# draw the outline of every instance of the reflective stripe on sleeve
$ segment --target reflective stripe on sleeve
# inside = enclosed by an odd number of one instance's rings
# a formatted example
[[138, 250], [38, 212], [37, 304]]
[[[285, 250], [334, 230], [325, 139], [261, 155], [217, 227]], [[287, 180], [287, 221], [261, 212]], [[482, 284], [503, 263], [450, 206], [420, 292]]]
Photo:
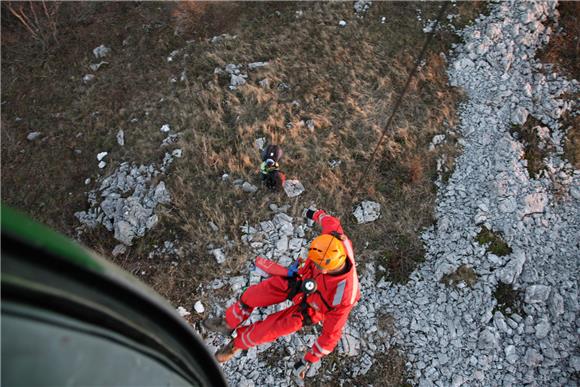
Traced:
[[316, 343], [315, 341], [313, 348], [314, 346], [317, 350], [319, 352], [324, 355], [326, 355], [330, 354], [330, 351], [327, 350], [322, 348], [317, 341]]
[[[232, 310], [234, 317], [238, 319], [240, 323], [244, 321], [249, 315], [249, 312], [239, 304], [239, 301], [234, 307]], [[239, 313], [238, 311], [239, 308]], [[241, 312], [241, 316], [240, 314]]]
[[244, 345], [249, 348], [252, 347], [256, 346], [256, 344], [252, 341], [250, 337], [250, 333], [254, 330], [255, 326], [253, 326], [241, 335], [241, 339]]
[[353, 281], [352, 292], [350, 302], [351, 306], [355, 302], [358, 291], [359, 284], [358, 280], [359, 279], [355, 277], [357, 276], [353, 276]]
[[334, 297], [332, 306], [335, 306], [340, 304], [344, 293], [344, 291], [346, 284], [346, 279], [345, 279], [340, 282], [339, 282], [337, 286], [335, 295]]

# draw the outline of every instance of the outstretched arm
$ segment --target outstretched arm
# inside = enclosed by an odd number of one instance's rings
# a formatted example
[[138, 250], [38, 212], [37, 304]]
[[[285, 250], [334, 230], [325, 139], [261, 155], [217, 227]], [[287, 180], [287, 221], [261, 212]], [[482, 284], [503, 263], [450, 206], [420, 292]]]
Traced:
[[332, 232], [336, 232], [340, 234], [344, 234], [341, 224], [339, 219], [326, 213], [324, 210], [312, 210], [308, 209], [306, 215], [307, 217], [312, 220], [321, 225], [322, 229], [322, 234], [331, 234]]

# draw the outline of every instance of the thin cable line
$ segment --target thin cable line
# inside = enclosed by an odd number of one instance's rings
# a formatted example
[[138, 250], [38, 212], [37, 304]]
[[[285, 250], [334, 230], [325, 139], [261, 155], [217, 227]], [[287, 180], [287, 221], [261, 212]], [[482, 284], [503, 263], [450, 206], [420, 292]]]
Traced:
[[[436, 22], [428, 36], [416, 61], [412, 70], [409, 74], [406, 83], [395, 104], [392, 112], [384, 128], [381, 136], [375, 147], [373, 152], [358, 182], [355, 186], [355, 189], [351, 197], [351, 209], [354, 200], [358, 194], [363, 181], [365, 180], [368, 175], [370, 168], [387, 132], [390, 127], [395, 116], [399, 109], [404, 97], [408, 90], [409, 86], [417, 71], [434, 36], [447, 7], [449, 3], [448, 2], [444, 2], [437, 16]], [[345, 218], [349, 219], [350, 217]]]

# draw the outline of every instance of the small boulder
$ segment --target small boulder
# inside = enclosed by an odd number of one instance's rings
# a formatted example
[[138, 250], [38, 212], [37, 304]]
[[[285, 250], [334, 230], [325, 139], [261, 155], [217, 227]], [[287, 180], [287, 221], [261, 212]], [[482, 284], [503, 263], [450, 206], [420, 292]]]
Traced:
[[380, 217], [380, 204], [375, 202], [369, 201], [363, 201], [356, 207], [353, 213], [359, 224], [369, 223], [374, 221]]
[[524, 125], [527, 120], [529, 112], [525, 108], [521, 107], [518, 107], [512, 112], [511, 119], [512, 123], [516, 125]]
[[219, 265], [225, 262], [226, 257], [224, 252], [223, 249], [219, 248], [211, 250], [211, 254], [213, 255]]
[[197, 313], [200, 314], [204, 313], [205, 309], [201, 301], [197, 301], [194, 305], [194, 308]]
[[27, 140], [29, 141], [33, 141], [39, 138], [41, 134], [41, 132], [30, 132], [27, 136]]
[[110, 48], [102, 44], [94, 49], [93, 48], [93, 53], [94, 55], [97, 59], [108, 56], [110, 54], [111, 50]]
[[305, 189], [301, 182], [297, 180], [286, 180], [283, 185], [284, 190], [286, 193], [288, 197], [294, 197], [298, 196], [303, 193]]
[[551, 290], [550, 286], [542, 285], [531, 285], [526, 289], [525, 298], [525, 302], [529, 304], [541, 303], [546, 301], [548, 298]]
[[117, 134], [116, 137], [117, 142], [120, 146], [124, 146], [125, 142], [124, 137], [124, 133], [123, 129], [120, 129]]
[[181, 306], [179, 306], [176, 311], [178, 312], [181, 317], [184, 317], [190, 315], [190, 312], [189, 312], [184, 308]]
[[251, 70], [254, 70], [258, 68], [267, 66], [270, 64], [267, 62], [254, 62], [248, 64], [248, 68]]
[[95, 78], [95, 75], [91, 74], [85, 74], [82, 79], [84, 83], [88, 83], [92, 82]]
[[258, 189], [257, 187], [248, 182], [244, 182], [241, 187], [244, 192], [253, 193], [257, 191]]

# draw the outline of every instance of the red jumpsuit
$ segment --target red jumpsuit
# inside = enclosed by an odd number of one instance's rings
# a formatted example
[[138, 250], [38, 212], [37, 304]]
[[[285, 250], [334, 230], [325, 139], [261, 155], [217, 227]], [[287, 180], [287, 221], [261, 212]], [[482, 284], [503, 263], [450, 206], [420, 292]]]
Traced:
[[[299, 292], [292, 298], [293, 306], [268, 316], [263, 320], [250, 325], [237, 328], [237, 335], [234, 341], [234, 347], [245, 349], [274, 340], [297, 331], [309, 322], [313, 324], [322, 323], [322, 332], [305, 357], [306, 360], [313, 363], [332, 352], [341, 336], [345, 324], [352, 308], [360, 298], [359, 282], [355, 266], [353, 250], [350, 240], [346, 239], [343, 243], [347, 254], [347, 271], [337, 275], [323, 274], [310, 260], [306, 260], [298, 271], [298, 279], [314, 279], [317, 283], [317, 291], [307, 296], [304, 304], [304, 293]], [[241, 299], [226, 310], [226, 321], [230, 328], [236, 328], [248, 318], [255, 307], [265, 307], [288, 300], [290, 290], [288, 277], [274, 276], [248, 288], [242, 295]], [[313, 215], [313, 220], [322, 225], [322, 234], [338, 233], [343, 235], [343, 230], [338, 219], [320, 210]]]

